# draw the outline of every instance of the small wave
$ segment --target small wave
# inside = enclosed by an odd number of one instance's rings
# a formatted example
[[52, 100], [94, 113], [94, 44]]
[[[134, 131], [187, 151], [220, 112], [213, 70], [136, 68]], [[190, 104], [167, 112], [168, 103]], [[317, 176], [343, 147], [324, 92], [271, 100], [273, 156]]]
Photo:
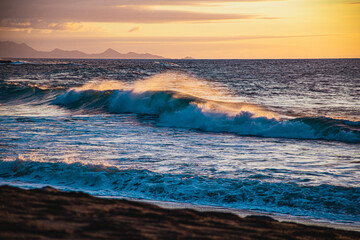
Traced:
[[323, 140], [327, 140], [355, 143], [360, 143], [360, 122], [348, 121], [322, 117], [304, 117], [300, 118], [282, 117], [276, 113], [258, 105], [228, 100], [224, 101], [224, 94], [216, 91], [202, 82], [192, 81], [186, 85], [180, 81], [172, 81], [166, 84], [163, 77], [137, 82], [131, 86], [118, 83], [89, 84], [79, 88], [72, 89], [57, 97], [53, 103], [70, 108], [103, 111], [120, 114], [125, 113], [150, 114], [157, 116], [157, 126], [186, 128], [210, 132], [230, 133], [245, 136]]
[[153, 64], [167, 67], [171, 68], [172, 67], [179, 67], [179, 65], [175, 63], [167, 62], [162, 62], [156, 61], [154, 62], [153, 63]]
[[11, 102], [12, 104], [31, 103], [29, 102], [38, 103], [48, 103], [54, 99], [58, 94], [64, 91], [64, 89], [59, 87], [55, 88], [51, 88], [50, 86], [34, 84], [33, 83], [13, 82], [6, 82], [0, 85], [0, 102]]
[[9, 63], [12, 65], [18, 65], [31, 64], [29, 62], [23, 61], [16, 61]]
[[6, 64], [8, 64], [17, 66], [20, 65], [38, 65], [42, 64], [37, 62], [23, 61], [20, 60], [16, 61], [11, 61]]
[[353, 187], [343, 187], [327, 185], [311, 186], [302, 186], [298, 184], [265, 182], [257, 180], [242, 179], [212, 178], [205, 176], [197, 176], [181, 174], [163, 174], [145, 170], [123, 169], [112, 166], [99, 164], [83, 164], [75, 161], [53, 162], [40, 159], [31, 159], [25, 160], [20, 158], [16, 160], [0, 161], [0, 177], [5, 181], [20, 181], [29, 185], [43, 184], [51, 185], [64, 190], [81, 190], [95, 195], [106, 196], [111, 195], [147, 199], [169, 201], [176, 201], [208, 205], [282, 213], [343, 221], [360, 221], [360, 189]]

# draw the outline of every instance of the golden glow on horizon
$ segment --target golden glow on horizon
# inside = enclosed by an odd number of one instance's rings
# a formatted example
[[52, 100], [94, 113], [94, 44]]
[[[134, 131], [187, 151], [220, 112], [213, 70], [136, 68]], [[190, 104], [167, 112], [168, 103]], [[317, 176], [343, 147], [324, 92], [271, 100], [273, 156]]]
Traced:
[[[141, 20], [101, 21], [83, 21], [51, 22], [47, 24], [40, 22], [26, 22], [8, 26], [0, 25], [1, 34], [0, 39], [26, 43], [39, 50], [51, 50], [57, 47], [67, 50], [76, 49], [90, 53], [101, 52], [110, 47], [120, 52], [148, 52], [172, 58], [181, 58], [187, 56], [198, 58], [317, 58], [360, 57], [360, 49], [357, 45], [360, 41], [360, 2], [337, 0], [287, 0], [282, 1], [261, 1], [229, 2], [189, 3], [180, 5], [161, 5], [131, 6], [123, 5], [119, 7], [137, 11], [144, 11], [145, 15], [152, 11], [164, 13], [164, 17], [153, 19], [151, 14]], [[176, 15], [175, 20], [170, 19], [172, 15]]]

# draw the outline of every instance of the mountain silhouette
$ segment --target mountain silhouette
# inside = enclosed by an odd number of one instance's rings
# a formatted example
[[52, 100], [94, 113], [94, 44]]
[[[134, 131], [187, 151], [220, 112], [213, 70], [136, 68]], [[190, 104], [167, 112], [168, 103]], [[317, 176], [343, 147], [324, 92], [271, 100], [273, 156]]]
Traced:
[[19, 44], [14, 42], [8, 41], [0, 42], [0, 57], [3, 58], [65, 58], [88, 59], [165, 59], [164, 57], [147, 53], [143, 54], [139, 53], [131, 52], [124, 54], [118, 52], [110, 48], [103, 52], [104, 53], [89, 54], [76, 50], [71, 51], [63, 50], [57, 48], [49, 52], [45, 51], [38, 51], [32, 48], [25, 43]]

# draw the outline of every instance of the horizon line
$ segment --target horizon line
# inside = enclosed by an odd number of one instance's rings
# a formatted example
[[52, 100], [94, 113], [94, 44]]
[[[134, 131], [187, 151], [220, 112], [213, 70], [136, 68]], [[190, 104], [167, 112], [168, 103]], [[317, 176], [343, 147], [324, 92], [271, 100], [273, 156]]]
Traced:
[[16, 57], [8, 57], [4, 58], [0, 57], [0, 60], [15, 59], [32, 59], [53, 60], [57, 59], [68, 60], [134, 60], [132, 61], [143, 60], [149, 61], [156, 60], [160, 61], [173, 60], [180, 60], [184, 61], [201, 60], [347, 60], [345, 59], [351, 60], [355, 60], [360, 59], [360, 57], [330, 57], [308, 58], [194, 58], [190, 59], [182, 58], [169, 58], [155, 59], [157, 58], [151, 59], [135, 59], [107, 58], [38, 58]]

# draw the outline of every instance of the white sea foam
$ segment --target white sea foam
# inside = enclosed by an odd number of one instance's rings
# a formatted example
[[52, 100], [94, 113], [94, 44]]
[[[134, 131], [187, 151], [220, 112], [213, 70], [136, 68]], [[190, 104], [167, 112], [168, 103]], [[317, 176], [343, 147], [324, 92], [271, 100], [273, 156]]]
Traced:
[[48, 162], [33, 158], [27, 160], [23, 158], [16, 160], [0, 161], [0, 181], [10, 179], [16, 176], [17, 181], [30, 185], [47, 184], [65, 190], [77, 189], [97, 195], [120, 196], [168, 201], [176, 201], [244, 209], [250, 209], [268, 212], [284, 213], [301, 216], [302, 215], [340, 221], [360, 222], [360, 209], [357, 203], [359, 199], [359, 188], [349, 188], [326, 185], [314, 186], [302, 186], [294, 184], [274, 183], [261, 182], [257, 180], [214, 178], [203, 176], [191, 176], [184, 174], [163, 174], [144, 170], [120, 169], [115, 167], [88, 163], [72, 162]]

